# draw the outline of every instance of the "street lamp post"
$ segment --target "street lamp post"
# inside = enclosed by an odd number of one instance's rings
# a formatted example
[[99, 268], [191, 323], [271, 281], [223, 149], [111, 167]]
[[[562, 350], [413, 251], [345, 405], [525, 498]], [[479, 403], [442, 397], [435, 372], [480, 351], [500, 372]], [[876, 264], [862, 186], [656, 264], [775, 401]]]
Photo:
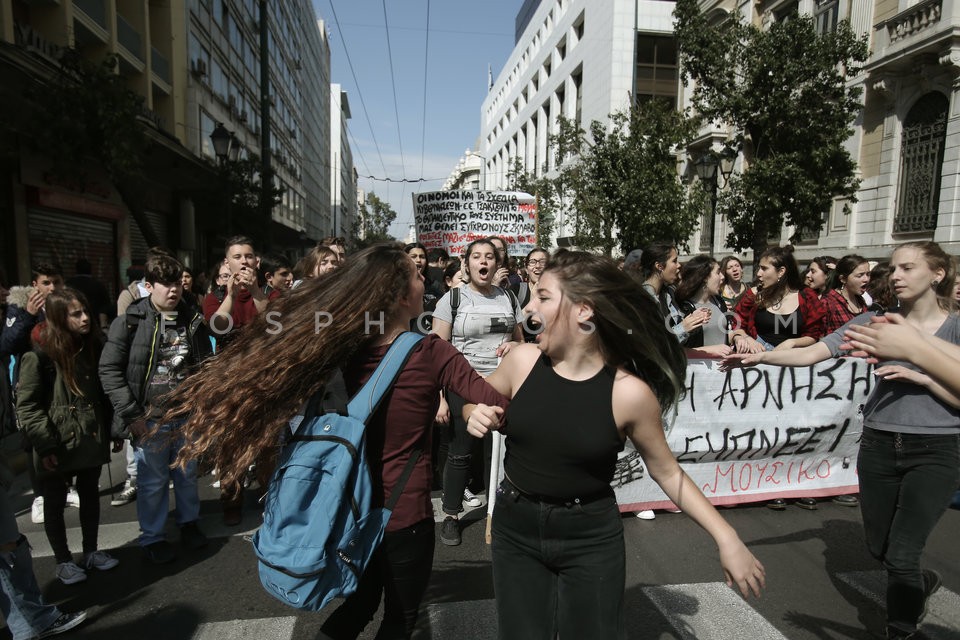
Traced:
[[221, 172], [221, 180], [229, 186], [231, 191], [228, 195], [227, 199], [225, 228], [227, 237], [232, 234], [232, 201], [233, 197], [231, 181], [226, 179], [226, 175], [232, 170], [227, 166], [228, 162], [232, 163], [238, 161], [241, 145], [235, 133], [226, 129], [219, 121], [210, 137]]
[[[719, 155], [711, 150], [703, 154], [693, 163], [702, 189], [710, 195], [711, 206], [708, 222], [703, 231], [708, 239], [711, 253], [715, 247], [716, 224], [715, 217], [719, 189], [728, 183], [736, 160], [737, 152], [729, 147], [725, 147]], [[719, 177], [723, 178], [723, 186], [719, 181]], [[701, 239], [701, 247], [705, 243]], [[718, 168], [720, 174], [718, 178]]]

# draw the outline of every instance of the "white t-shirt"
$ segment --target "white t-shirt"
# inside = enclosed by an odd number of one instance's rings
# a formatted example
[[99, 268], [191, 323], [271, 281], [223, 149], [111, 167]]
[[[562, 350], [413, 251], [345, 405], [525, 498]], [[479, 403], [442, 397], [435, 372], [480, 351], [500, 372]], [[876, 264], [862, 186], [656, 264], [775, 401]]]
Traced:
[[[494, 286], [490, 295], [483, 295], [467, 285], [459, 287], [460, 300], [451, 331], [451, 343], [460, 351], [479, 374], [486, 377], [498, 367], [497, 347], [512, 339], [515, 326], [523, 320], [522, 310], [513, 305], [511, 297], [501, 288]], [[453, 318], [450, 302], [451, 292], [447, 292], [437, 303], [433, 317], [450, 323]]]

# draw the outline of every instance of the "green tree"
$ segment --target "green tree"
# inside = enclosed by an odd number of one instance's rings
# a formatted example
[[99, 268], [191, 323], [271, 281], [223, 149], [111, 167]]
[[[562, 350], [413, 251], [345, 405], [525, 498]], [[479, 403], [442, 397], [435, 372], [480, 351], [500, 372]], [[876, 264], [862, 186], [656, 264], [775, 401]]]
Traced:
[[697, 129], [697, 122], [660, 101], [654, 100], [638, 104], [627, 110], [610, 114], [608, 123], [592, 121], [588, 134], [576, 123], [561, 117], [559, 132], [550, 139], [558, 154], [559, 171], [557, 179], [570, 195], [575, 224], [574, 242], [584, 249], [598, 249], [609, 256], [616, 245], [625, 252], [654, 240], [668, 240], [683, 246], [703, 211], [704, 197], [699, 191], [686, 189], [678, 177], [676, 151], [690, 142]]
[[545, 177], [538, 177], [525, 171], [520, 157], [514, 157], [506, 176], [508, 190], [523, 192], [536, 196], [537, 200], [537, 246], [549, 249], [552, 245], [551, 240], [557, 214], [561, 209], [563, 201], [562, 181], [558, 180], [551, 180]]
[[843, 146], [853, 133], [851, 126], [861, 106], [861, 87], [848, 86], [849, 77], [858, 74], [868, 55], [867, 38], [858, 38], [847, 21], [840, 22], [834, 31], [819, 34], [811, 17], [794, 15], [765, 29], [734, 19], [713, 25], [700, 10], [698, 0], [676, 0], [675, 14], [683, 82], [695, 81], [692, 104], [705, 120], [729, 123], [737, 132], [730, 145], [743, 151], [745, 171], [735, 175], [720, 196], [718, 211], [726, 214], [732, 229], [725, 242], [734, 249], [753, 249], [755, 262], [784, 223], [796, 229], [791, 241], [819, 234], [835, 197], [855, 201], [859, 181], [855, 178], [856, 163]]
[[387, 202], [378, 197], [371, 191], [367, 196], [359, 217], [353, 228], [353, 244], [358, 249], [367, 247], [378, 243], [394, 241], [396, 239], [387, 232], [389, 228], [396, 218], [397, 214]]

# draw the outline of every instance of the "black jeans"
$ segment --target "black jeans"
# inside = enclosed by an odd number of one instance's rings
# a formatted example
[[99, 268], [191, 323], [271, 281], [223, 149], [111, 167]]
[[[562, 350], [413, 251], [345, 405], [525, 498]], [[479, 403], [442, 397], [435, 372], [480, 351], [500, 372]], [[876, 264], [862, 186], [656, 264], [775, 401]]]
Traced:
[[327, 619], [321, 629], [322, 634], [333, 640], [351, 640], [356, 638], [373, 618], [378, 608], [382, 595], [384, 599], [384, 618], [376, 636], [376, 640], [406, 639], [411, 637], [417, 620], [420, 604], [431, 575], [435, 542], [435, 526], [432, 519], [426, 519], [414, 525], [385, 534], [381, 545], [371, 558], [355, 593], [347, 598]]
[[581, 640], [617, 640], [625, 637], [622, 613], [625, 583], [625, 556], [622, 521], [612, 489], [609, 496], [585, 503], [573, 501], [563, 504], [540, 502], [521, 495], [506, 479], [498, 489], [492, 524], [492, 551], [494, 584], [498, 614], [500, 640], [554, 640], [556, 636]]
[[447, 400], [450, 408], [451, 418], [451, 436], [448, 448], [448, 455], [443, 474], [442, 510], [447, 515], [457, 515], [463, 510], [462, 503], [464, 491], [467, 487], [472, 473], [473, 459], [473, 452], [476, 447], [482, 451], [482, 442], [468, 433], [466, 423], [462, 418], [462, 410], [465, 403], [464, 399], [447, 391]]
[[[44, 501], [44, 530], [58, 563], [70, 562], [73, 558], [68, 546], [64, 516], [66, 506], [67, 480], [63, 474], [53, 473], [39, 477], [39, 482]], [[90, 553], [97, 550], [100, 509], [98, 484], [101, 467], [97, 467], [77, 471], [75, 485], [80, 501], [79, 514], [82, 536], [82, 548], [84, 553]]]
[[860, 502], [866, 542], [870, 553], [883, 563], [888, 575], [887, 600], [887, 626], [909, 633], [915, 632], [924, 604], [924, 588], [920, 559], [928, 537], [948, 507], [960, 479], [960, 435], [947, 435], [898, 434], [864, 427], [857, 465], [860, 482]]

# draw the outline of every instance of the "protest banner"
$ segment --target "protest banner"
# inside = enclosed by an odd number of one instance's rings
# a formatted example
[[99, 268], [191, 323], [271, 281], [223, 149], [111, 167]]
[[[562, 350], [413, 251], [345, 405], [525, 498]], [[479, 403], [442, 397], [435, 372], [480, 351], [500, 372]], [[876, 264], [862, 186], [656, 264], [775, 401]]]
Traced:
[[453, 190], [416, 193], [412, 194], [417, 240], [429, 249], [442, 248], [452, 256], [461, 256], [470, 242], [491, 236], [500, 236], [507, 242], [509, 256], [525, 256], [536, 246], [537, 220], [536, 200], [534, 196], [520, 192]]
[[[831, 360], [808, 367], [781, 368], [763, 365], [720, 372], [717, 360], [691, 359], [687, 366], [686, 395], [666, 421], [668, 444], [682, 467], [714, 505], [764, 501], [776, 498], [821, 497], [858, 492], [856, 457], [862, 426], [860, 410], [873, 386], [872, 366], [860, 359]], [[641, 458], [629, 441], [620, 455], [613, 484], [621, 511], [671, 508], [675, 507], [645, 471]]]

